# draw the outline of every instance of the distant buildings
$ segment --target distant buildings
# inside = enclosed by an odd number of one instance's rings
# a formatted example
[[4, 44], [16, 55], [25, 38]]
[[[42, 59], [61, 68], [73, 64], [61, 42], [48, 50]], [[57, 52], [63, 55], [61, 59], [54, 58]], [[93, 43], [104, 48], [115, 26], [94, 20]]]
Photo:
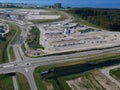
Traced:
[[0, 3], [0, 8], [39, 8], [40, 6], [32, 4], [19, 3]]
[[55, 3], [54, 6], [56, 8], [61, 8], [62, 7], [61, 3]]
[[4, 29], [5, 25], [5, 24], [0, 22], [0, 34], [5, 32], [5, 27]]
[[18, 3], [0, 3], [0, 8], [62, 8], [62, 4], [60, 3], [55, 3], [52, 5], [38, 5], [32, 4]]

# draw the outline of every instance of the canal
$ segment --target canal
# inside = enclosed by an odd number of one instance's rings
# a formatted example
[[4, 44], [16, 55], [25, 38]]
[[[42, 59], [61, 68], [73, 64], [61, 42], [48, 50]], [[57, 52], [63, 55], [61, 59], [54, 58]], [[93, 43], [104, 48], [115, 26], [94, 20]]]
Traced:
[[113, 59], [111, 60], [105, 61], [98, 63], [92, 63], [82, 64], [70, 65], [72, 66], [58, 67], [51, 69], [53, 70], [49, 69], [48, 72], [49, 73], [42, 74], [43, 78], [49, 79], [56, 78], [69, 75], [81, 73], [85, 72], [90, 70], [97, 69], [109, 66], [120, 64], [120, 59]]

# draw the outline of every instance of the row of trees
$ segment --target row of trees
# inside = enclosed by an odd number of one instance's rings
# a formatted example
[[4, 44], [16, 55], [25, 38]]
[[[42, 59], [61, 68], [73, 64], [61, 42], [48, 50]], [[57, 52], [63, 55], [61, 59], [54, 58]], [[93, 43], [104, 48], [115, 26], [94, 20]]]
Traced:
[[111, 30], [114, 31], [120, 31], [120, 9], [107, 9], [93, 8], [75, 8], [73, 9], [69, 9], [69, 12], [76, 15], [81, 17], [83, 19], [88, 21], [92, 23], [100, 26]]

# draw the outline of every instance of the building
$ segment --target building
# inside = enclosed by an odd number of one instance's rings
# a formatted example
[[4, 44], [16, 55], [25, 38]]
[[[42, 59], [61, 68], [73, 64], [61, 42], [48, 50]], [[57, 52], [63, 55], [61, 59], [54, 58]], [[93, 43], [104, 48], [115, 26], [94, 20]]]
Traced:
[[65, 37], [66, 36], [69, 36], [71, 32], [72, 31], [68, 28], [66, 28], [64, 32]]
[[54, 6], [56, 8], [61, 8], [62, 7], [61, 3], [55, 3]]

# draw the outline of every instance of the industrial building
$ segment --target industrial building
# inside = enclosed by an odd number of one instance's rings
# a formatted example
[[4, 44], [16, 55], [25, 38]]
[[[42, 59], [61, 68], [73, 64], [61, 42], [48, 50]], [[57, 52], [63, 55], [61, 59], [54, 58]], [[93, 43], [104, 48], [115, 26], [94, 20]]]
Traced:
[[8, 24], [4, 23], [5, 22], [0, 22], [0, 38], [1, 40], [5, 40], [5, 39], [4, 35], [8, 33], [9, 32], [9, 28]]
[[60, 3], [55, 3], [54, 6], [56, 8], [61, 8], [62, 6], [62, 4]]

